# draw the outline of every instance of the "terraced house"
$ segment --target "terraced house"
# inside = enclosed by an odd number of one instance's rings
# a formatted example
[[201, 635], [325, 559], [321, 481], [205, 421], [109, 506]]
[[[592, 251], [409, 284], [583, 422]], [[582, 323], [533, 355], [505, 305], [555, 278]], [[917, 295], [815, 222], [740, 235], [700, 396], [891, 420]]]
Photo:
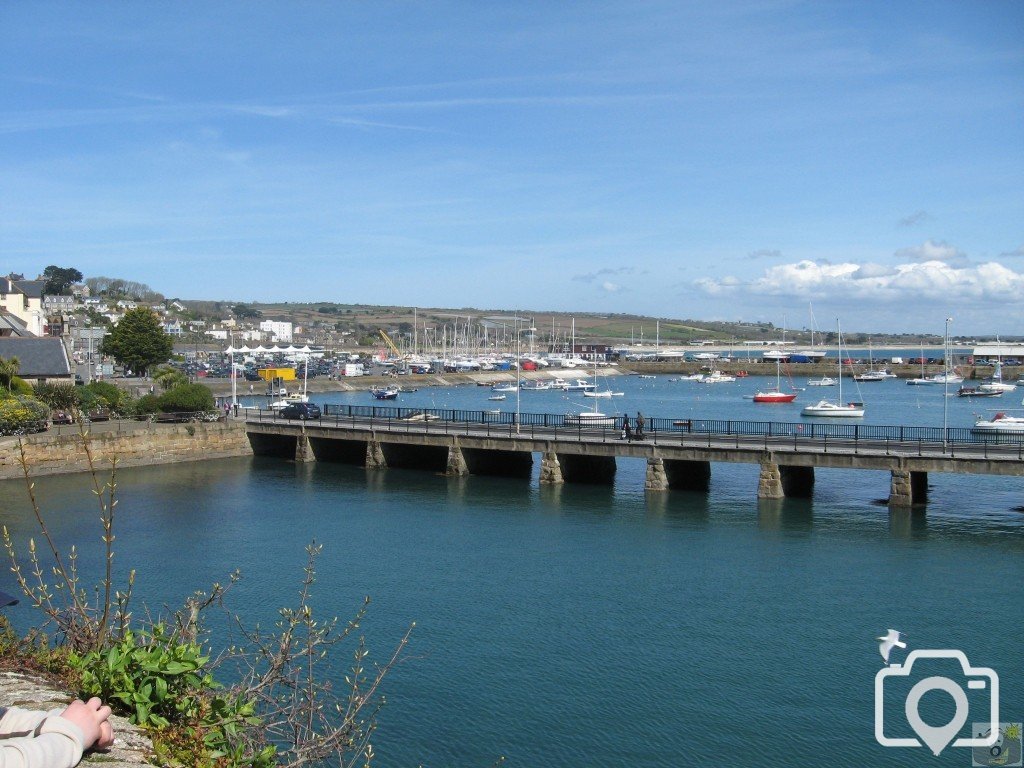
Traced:
[[0, 309], [14, 316], [24, 325], [28, 332], [36, 336], [45, 336], [47, 320], [43, 305], [43, 294], [45, 281], [37, 280], [26, 280], [20, 276], [11, 274], [5, 277], [0, 277]]

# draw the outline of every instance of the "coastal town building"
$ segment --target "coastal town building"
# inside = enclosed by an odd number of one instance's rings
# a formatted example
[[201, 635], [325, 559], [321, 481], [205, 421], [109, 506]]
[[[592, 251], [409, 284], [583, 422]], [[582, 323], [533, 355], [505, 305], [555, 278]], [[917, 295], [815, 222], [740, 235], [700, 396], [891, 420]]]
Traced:
[[9, 275], [0, 279], [0, 309], [5, 310], [20, 320], [25, 326], [28, 332], [36, 336], [45, 336], [46, 314], [43, 307], [43, 290], [46, 282], [38, 280], [25, 280], [19, 275]]
[[293, 342], [293, 325], [291, 322], [271, 321], [261, 321], [259, 325], [259, 330], [269, 338], [265, 340], [273, 342]]
[[48, 337], [38, 338], [9, 336], [0, 338], [0, 358], [6, 359], [17, 358], [19, 364], [18, 377], [33, 385], [41, 384], [73, 383], [73, 377], [71, 363], [62, 340], [58, 338]]

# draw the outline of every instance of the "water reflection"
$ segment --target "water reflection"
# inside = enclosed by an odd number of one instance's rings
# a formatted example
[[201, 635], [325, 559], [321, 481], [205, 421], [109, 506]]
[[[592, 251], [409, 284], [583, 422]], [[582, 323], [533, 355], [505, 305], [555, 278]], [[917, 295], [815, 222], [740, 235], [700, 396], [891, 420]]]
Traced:
[[757, 499], [758, 526], [761, 530], [772, 531], [809, 532], [813, 525], [813, 505], [809, 499], [789, 498], [780, 499]]
[[903, 539], [916, 539], [923, 540], [927, 538], [928, 528], [927, 516], [924, 507], [917, 507], [909, 509], [889, 509], [889, 530], [894, 538]]
[[658, 522], [704, 530], [710, 523], [710, 502], [708, 493], [701, 491], [687, 491], [671, 490], [647, 492], [645, 498], [645, 519], [652, 522]]

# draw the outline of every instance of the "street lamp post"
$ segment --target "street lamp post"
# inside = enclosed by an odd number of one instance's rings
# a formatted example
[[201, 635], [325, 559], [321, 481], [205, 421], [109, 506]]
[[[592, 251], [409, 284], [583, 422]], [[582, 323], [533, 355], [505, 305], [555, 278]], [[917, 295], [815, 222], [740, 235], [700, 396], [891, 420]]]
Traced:
[[236, 414], [237, 412], [237, 383], [234, 361], [233, 333], [229, 331], [229, 359], [231, 380], [232, 392], [232, 406]]
[[88, 347], [86, 363], [87, 379], [86, 383], [89, 384], [92, 382], [92, 343], [91, 324], [87, 319], [85, 326], [87, 338], [87, 343]]
[[949, 325], [953, 318], [948, 316], [945, 320], [944, 347], [944, 372], [943, 379], [944, 387], [943, 410], [943, 444], [944, 452], [947, 446], [948, 432], [948, 379], [951, 369], [950, 364]]

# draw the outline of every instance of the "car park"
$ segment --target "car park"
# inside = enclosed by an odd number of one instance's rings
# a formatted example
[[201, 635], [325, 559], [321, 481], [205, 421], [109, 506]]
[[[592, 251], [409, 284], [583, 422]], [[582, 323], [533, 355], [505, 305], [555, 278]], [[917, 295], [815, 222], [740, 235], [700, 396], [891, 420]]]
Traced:
[[321, 410], [315, 403], [291, 403], [279, 411], [281, 418], [302, 420], [319, 419], [321, 416]]

